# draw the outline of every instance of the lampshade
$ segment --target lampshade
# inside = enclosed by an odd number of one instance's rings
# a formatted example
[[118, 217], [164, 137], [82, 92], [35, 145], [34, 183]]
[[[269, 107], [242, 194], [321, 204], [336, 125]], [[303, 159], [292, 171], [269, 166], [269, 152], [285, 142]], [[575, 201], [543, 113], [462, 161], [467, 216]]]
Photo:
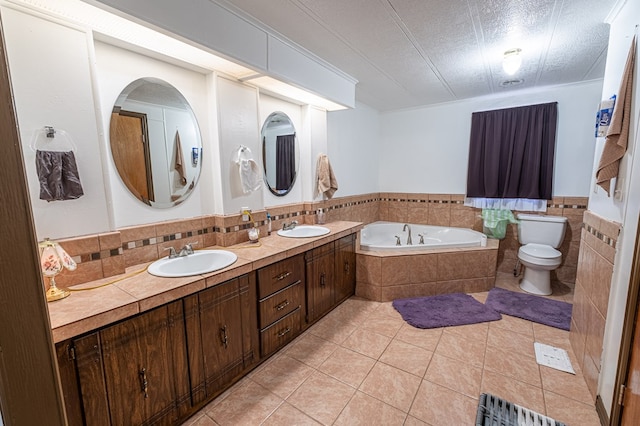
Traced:
[[56, 286], [55, 277], [65, 268], [71, 271], [75, 270], [77, 266], [76, 262], [69, 255], [60, 245], [46, 238], [43, 242], [39, 243], [41, 271], [45, 277], [49, 278], [49, 282], [50, 286], [46, 293], [47, 301], [55, 301], [69, 296], [70, 292], [66, 290], [60, 289]]
[[508, 50], [504, 52], [503, 61], [503, 69], [508, 75], [512, 75], [516, 73], [520, 67], [522, 62], [521, 51], [523, 51], [519, 48], [514, 48]]

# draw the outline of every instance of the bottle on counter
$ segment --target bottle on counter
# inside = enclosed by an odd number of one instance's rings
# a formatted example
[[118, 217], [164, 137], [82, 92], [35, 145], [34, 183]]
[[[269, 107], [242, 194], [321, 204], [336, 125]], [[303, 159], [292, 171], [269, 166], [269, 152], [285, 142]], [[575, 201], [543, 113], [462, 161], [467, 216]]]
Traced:
[[321, 208], [317, 210], [317, 215], [316, 220], [317, 224], [324, 224], [325, 222], [325, 216], [324, 212], [322, 208]]
[[272, 222], [270, 214], [267, 211], [267, 216], [266, 220], [267, 226], [267, 234], [270, 235], [271, 235], [272, 227]]

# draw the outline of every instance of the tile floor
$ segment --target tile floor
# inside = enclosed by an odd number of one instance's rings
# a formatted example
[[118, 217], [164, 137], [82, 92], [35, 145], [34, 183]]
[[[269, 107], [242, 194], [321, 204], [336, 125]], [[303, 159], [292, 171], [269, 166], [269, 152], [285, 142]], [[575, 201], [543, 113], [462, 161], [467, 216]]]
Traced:
[[[353, 297], [345, 302], [191, 418], [184, 424], [191, 426], [234, 425], [474, 425], [479, 394], [490, 393], [571, 425], [600, 425], [593, 401], [571, 349], [567, 332], [505, 315], [498, 321], [464, 326], [422, 330], [406, 324], [390, 303], [373, 302]], [[562, 348], [569, 351], [576, 376], [536, 364], [533, 346], [534, 340]], [[519, 291], [514, 277], [504, 274], [498, 277], [496, 286]], [[570, 302], [572, 294], [566, 289], [553, 297]], [[472, 295], [484, 303], [487, 292]]]

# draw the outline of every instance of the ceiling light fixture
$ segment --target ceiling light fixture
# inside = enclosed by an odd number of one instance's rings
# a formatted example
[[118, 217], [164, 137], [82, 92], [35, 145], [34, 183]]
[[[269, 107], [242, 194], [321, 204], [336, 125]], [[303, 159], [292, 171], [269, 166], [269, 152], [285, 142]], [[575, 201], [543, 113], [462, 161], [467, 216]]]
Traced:
[[503, 61], [502, 65], [504, 70], [508, 75], [512, 75], [516, 73], [520, 67], [522, 62], [521, 53], [523, 51], [519, 48], [514, 48], [508, 50], [504, 52]]

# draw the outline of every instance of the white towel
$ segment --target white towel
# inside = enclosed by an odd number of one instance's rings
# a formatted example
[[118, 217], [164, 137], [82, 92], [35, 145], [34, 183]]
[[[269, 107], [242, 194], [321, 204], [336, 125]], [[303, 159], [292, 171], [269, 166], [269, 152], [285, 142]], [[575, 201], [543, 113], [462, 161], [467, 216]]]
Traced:
[[317, 160], [316, 171], [317, 176], [315, 196], [322, 194], [328, 199], [331, 199], [338, 188], [338, 184], [327, 155], [320, 153]]
[[242, 188], [245, 194], [258, 190], [261, 186], [261, 175], [259, 167], [257, 163], [252, 159], [240, 158], [237, 163], [239, 166], [239, 172]]

